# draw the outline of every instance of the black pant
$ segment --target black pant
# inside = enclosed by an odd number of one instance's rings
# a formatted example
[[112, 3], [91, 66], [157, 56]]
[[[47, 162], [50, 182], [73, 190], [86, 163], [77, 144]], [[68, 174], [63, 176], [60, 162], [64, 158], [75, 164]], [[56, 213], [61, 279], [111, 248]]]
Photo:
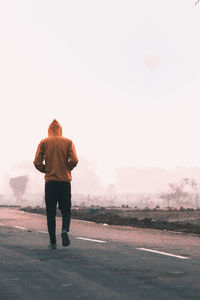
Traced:
[[49, 181], [45, 183], [45, 201], [46, 205], [47, 221], [47, 225], [51, 244], [57, 243], [56, 242], [56, 238], [55, 234], [56, 230], [56, 221], [55, 223], [56, 211], [57, 203], [58, 201], [58, 206], [61, 211], [62, 215], [62, 230], [65, 229], [69, 232], [70, 223], [71, 215], [71, 183], [69, 182], [55, 181]]

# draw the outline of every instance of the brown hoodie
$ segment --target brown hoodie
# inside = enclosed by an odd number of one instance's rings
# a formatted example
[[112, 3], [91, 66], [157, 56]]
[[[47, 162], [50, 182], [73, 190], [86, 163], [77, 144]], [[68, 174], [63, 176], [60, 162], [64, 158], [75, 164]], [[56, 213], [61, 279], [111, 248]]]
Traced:
[[[48, 131], [48, 137], [42, 140], [41, 141], [38, 146], [33, 163], [37, 169], [41, 172], [45, 174], [44, 178], [46, 182], [51, 180], [56, 181], [64, 181], [68, 182], [72, 180], [71, 171], [78, 163], [78, 159], [74, 145], [72, 141], [62, 136], [62, 127], [55, 118], [49, 126]], [[45, 165], [43, 162], [45, 159]]]

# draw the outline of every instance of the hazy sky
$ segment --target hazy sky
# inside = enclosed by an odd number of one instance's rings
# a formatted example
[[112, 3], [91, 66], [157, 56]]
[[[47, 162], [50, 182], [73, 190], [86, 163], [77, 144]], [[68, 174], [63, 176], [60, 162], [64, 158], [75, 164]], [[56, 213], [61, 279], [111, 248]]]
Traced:
[[1, 153], [0, 158], [1, 178], [10, 165], [26, 160], [33, 161], [37, 145], [42, 138], [46, 137], [49, 124], [55, 117], [63, 127], [63, 134], [74, 141], [78, 155], [96, 163], [98, 172], [108, 182], [112, 181], [113, 169], [126, 165], [139, 166], [158, 166], [168, 168], [179, 165], [186, 166], [200, 166], [200, 5], [194, 5], [194, 0], [145, 0], [141, 1], [93, 0], [74, 1], [26, 0], [0, 1], [0, 97]]

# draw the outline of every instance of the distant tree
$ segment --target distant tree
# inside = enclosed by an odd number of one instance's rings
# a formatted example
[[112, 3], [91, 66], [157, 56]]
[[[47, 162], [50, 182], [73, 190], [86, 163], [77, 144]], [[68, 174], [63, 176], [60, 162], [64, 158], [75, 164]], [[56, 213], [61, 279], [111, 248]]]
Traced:
[[101, 179], [97, 174], [96, 169], [95, 162], [91, 162], [82, 157], [79, 157], [79, 163], [77, 167], [74, 171], [73, 186], [74, 193], [81, 194], [89, 194], [93, 195], [102, 194], [104, 193], [104, 188]]
[[85, 201], [81, 201], [80, 206], [84, 207], [85, 205], [86, 207], [86, 202]]
[[26, 174], [25, 176], [21, 176], [10, 178], [9, 183], [13, 191], [13, 194], [16, 200], [17, 204], [20, 204], [22, 201], [22, 197], [26, 189], [28, 180], [28, 176]]
[[197, 207], [199, 206], [200, 198], [199, 192], [199, 188], [197, 184], [193, 178], [190, 183], [190, 185], [195, 195], [194, 198], [195, 206]]
[[106, 189], [106, 192], [110, 195], [115, 195], [116, 193], [116, 188], [114, 184], [109, 184]]
[[180, 207], [181, 203], [185, 200], [189, 198], [189, 195], [192, 199], [192, 195], [185, 191], [183, 190], [187, 187], [190, 187], [195, 195], [194, 198], [196, 207], [199, 203], [199, 197], [198, 188], [197, 184], [194, 179], [184, 178], [182, 178], [179, 182], [175, 183], [170, 183], [168, 184], [170, 189], [171, 190], [165, 193], [161, 193], [160, 198], [167, 202], [167, 206], [170, 206], [170, 202], [173, 201], [175, 205], [176, 206]]
[[147, 207], [151, 207], [152, 209], [153, 205], [153, 201], [152, 201], [150, 196], [142, 196], [140, 200], [140, 203], [141, 207], [144, 207], [142, 208]]
[[178, 209], [181, 211], [185, 211], [186, 209], [182, 206]]

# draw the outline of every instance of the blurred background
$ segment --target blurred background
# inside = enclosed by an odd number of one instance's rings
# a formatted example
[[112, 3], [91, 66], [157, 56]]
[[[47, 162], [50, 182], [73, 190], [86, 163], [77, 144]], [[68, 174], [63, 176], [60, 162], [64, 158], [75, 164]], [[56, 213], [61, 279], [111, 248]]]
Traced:
[[[44, 175], [34, 169], [33, 162], [36, 150], [40, 140], [46, 137], [49, 124], [55, 117], [63, 128], [63, 135], [74, 142], [79, 159], [79, 163], [72, 173], [72, 191], [74, 204], [91, 205], [122, 205], [143, 206], [170, 205], [166, 197], [160, 198], [163, 193], [174, 193], [175, 197], [171, 204], [177, 206], [182, 201], [185, 206], [198, 207], [198, 192], [200, 181], [200, 147], [199, 136], [200, 120], [199, 116], [200, 74], [200, 44], [199, 39], [200, 15], [200, 5], [195, 6], [193, 1], [183, 0], [169, 1], [155, 0], [131, 1], [105, 0], [100, 1], [84, 0], [70, 1], [32, 0], [10, 0], [0, 2], [0, 95], [1, 107], [0, 112], [1, 140], [0, 163], [0, 204], [44, 205]], [[177, 200], [177, 189], [192, 195], [181, 194], [182, 200]], [[168, 183], [175, 184], [174, 190]]]

